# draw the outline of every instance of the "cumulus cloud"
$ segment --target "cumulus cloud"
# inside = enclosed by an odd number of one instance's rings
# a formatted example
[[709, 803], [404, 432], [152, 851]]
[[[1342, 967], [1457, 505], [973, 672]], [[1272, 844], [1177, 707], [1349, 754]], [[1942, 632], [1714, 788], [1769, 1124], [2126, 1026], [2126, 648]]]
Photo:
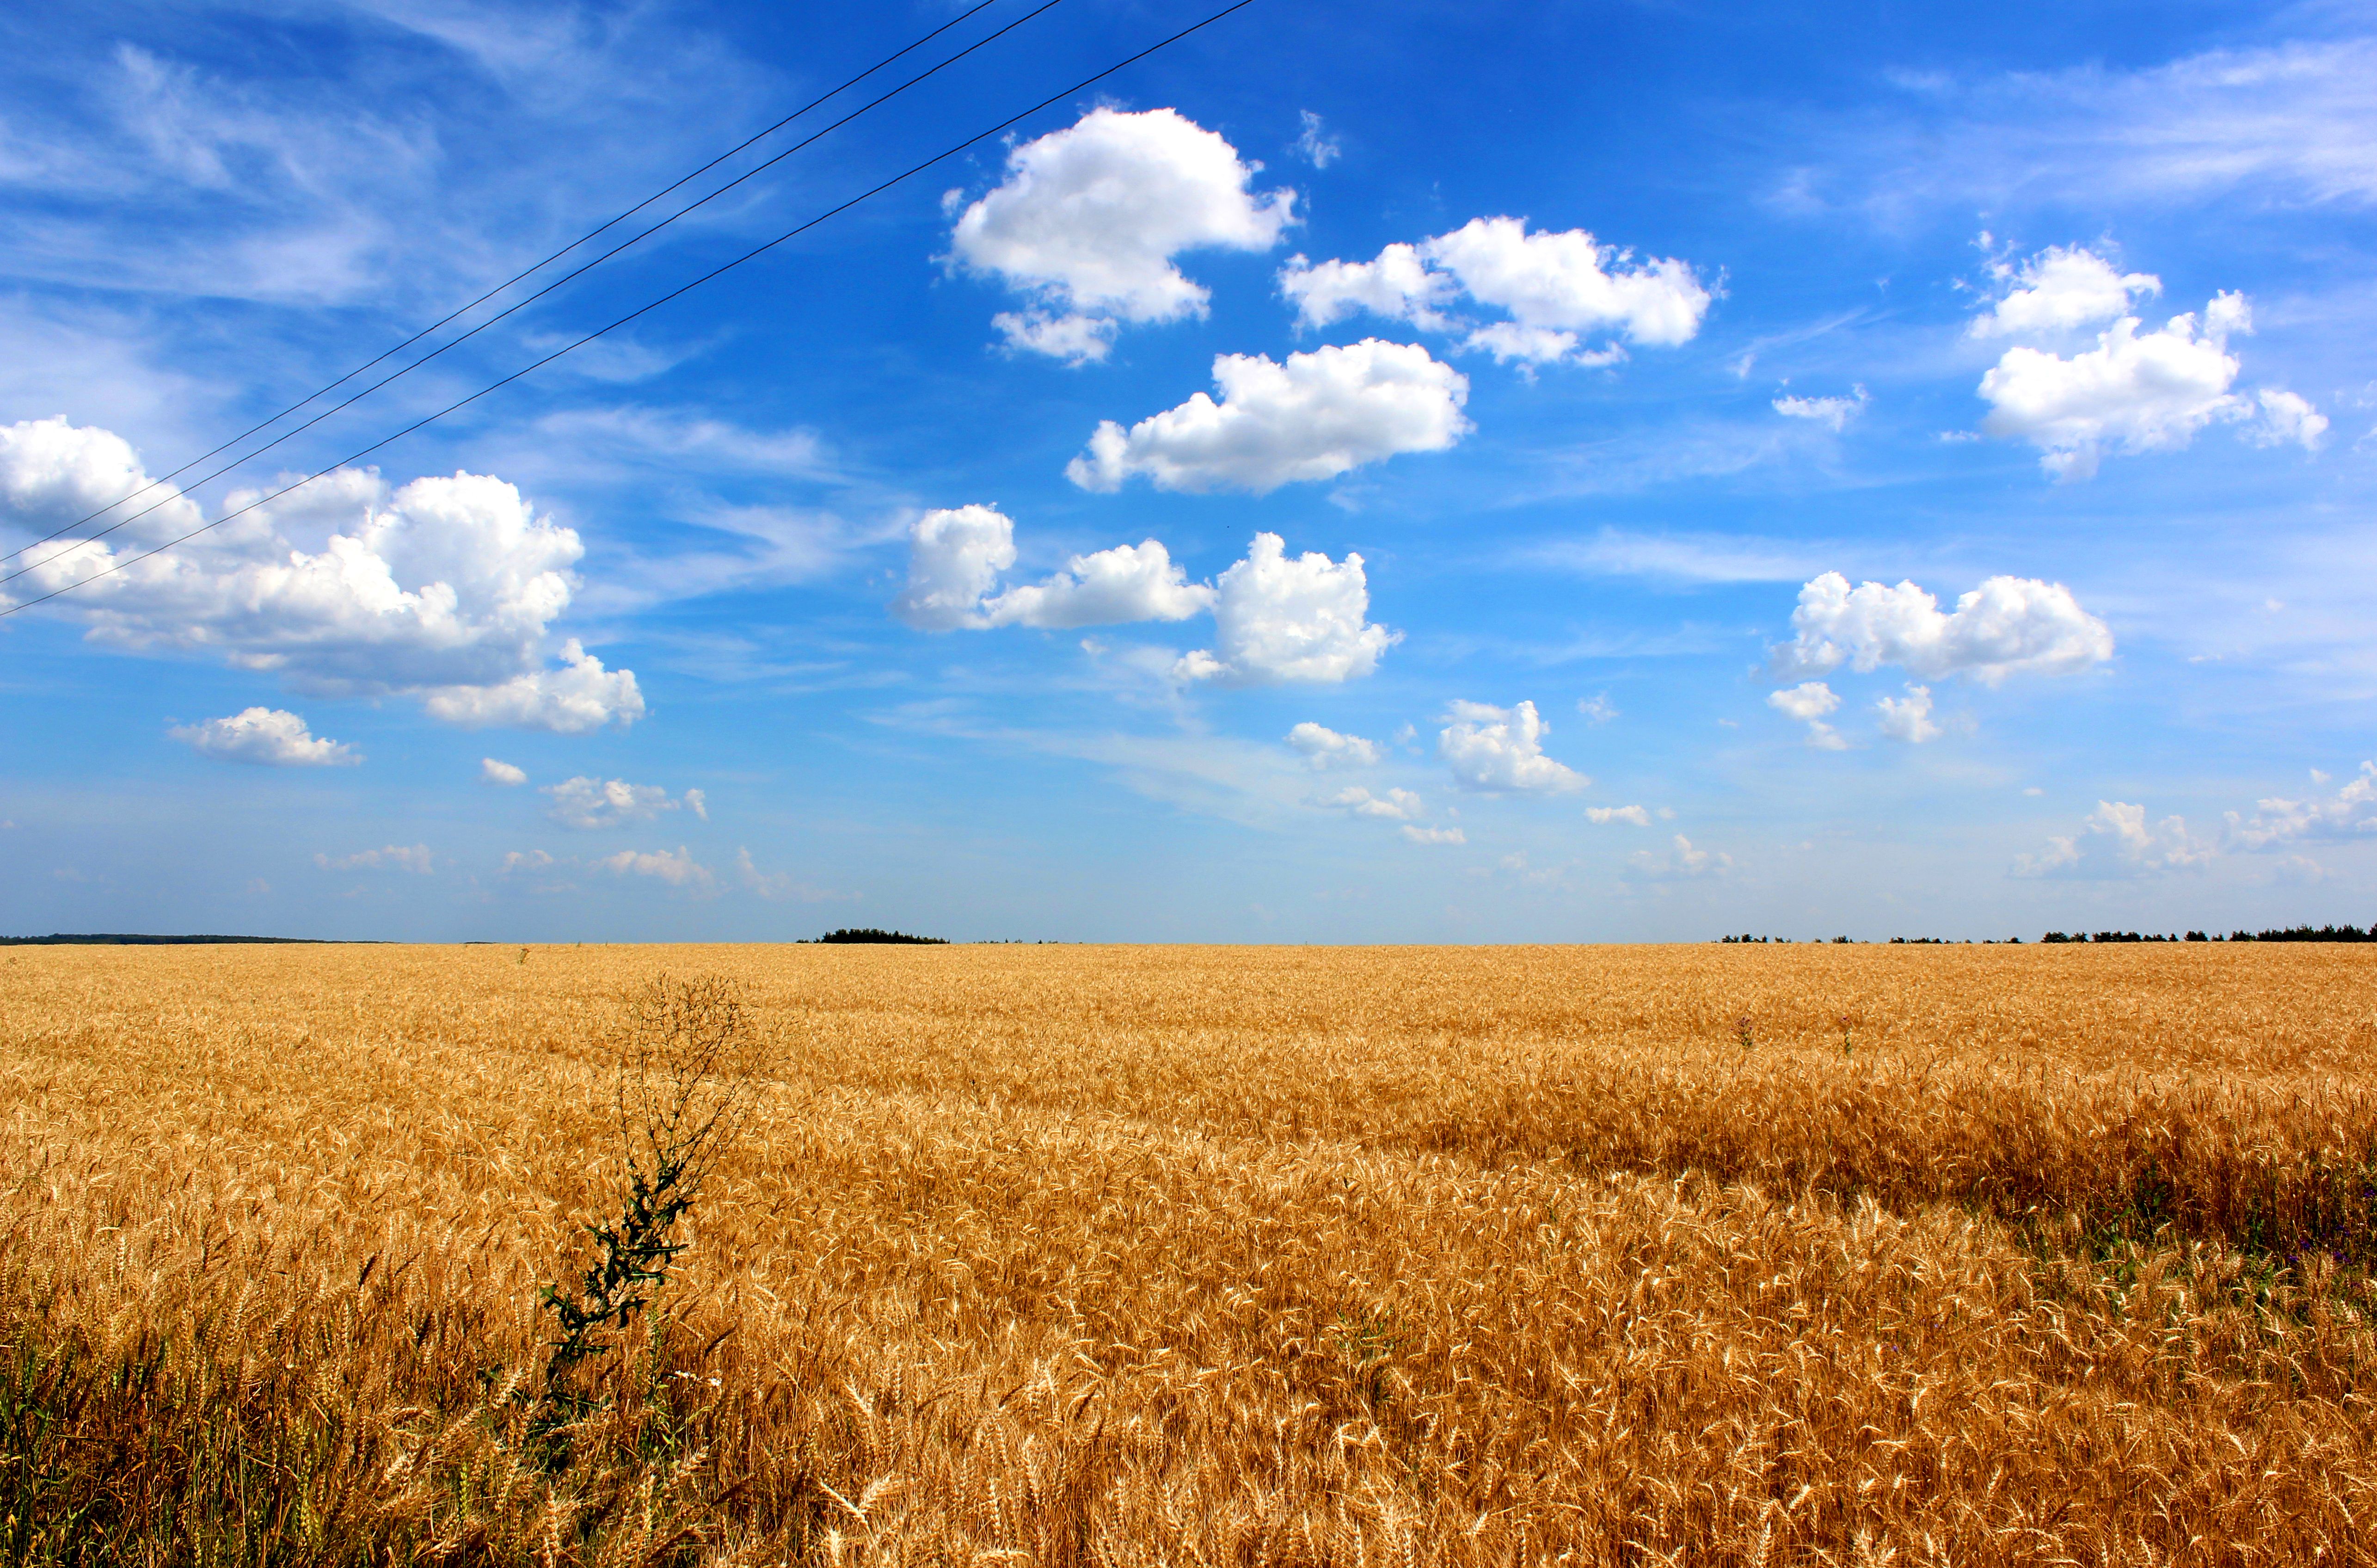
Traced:
[[[1624, 355], [1615, 341], [1584, 349], [1583, 339], [1596, 334], [1652, 346], [1677, 346], [1696, 335], [1713, 296], [1688, 263], [1668, 257], [1635, 264], [1630, 252], [1602, 245], [1584, 230], [1529, 233], [1523, 217], [1475, 218], [1460, 229], [1414, 245], [1391, 244], [1372, 262], [1310, 261], [1296, 256], [1281, 274], [1280, 286], [1306, 326], [1317, 328], [1360, 311], [1409, 321], [1426, 330], [1465, 332], [1464, 347], [1487, 353], [1503, 362], [1607, 364]], [[1475, 305], [1506, 312], [1508, 319], [1480, 324], [1455, 317], [1450, 307], [1463, 296]]]
[[2217, 293], [2201, 314], [2180, 314], [2152, 332], [2130, 311], [2134, 296], [2159, 293], [2159, 280], [2144, 273], [2120, 274], [2105, 258], [2083, 248], [2052, 247], [2018, 267], [2000, 264], [1995, 269], [2010, 290], [1968, 326], [1969, 335], [2025, 337], [2055, 342], [2102, 320], [2094, 347], [2066, 356], [2035, 341], [2015, 343], [1982, 378], [1977, 391], [1991, 407], [1981, 426], [1989, 434], [2028, 441], [2041, 449], [2042, 468], [2060, 482], [2093, 476], [2105, 452], [2135, 453], [2181, 449], [2212, 422], [2236, 423], [2258, 445], [2295, 444], [2315, 450], [2329, 424], [2304, 398], [2279, 389], [2233, 390], [2241, 367], [2228, 341], [2252, 332], [2251, 306], [2240, 293]]
[[1189, 583], [1163, 544], [1153, 539], [1071, 557], [1063, 570], [1035, 584], [1016, 584], [995, 593], [999, 577], [1016, 559], [1011, 520], [990, 507], [977, 505], [928, 512], [912, 526], [908, 585], [890, 606], [894, 615], [918, 629], [935, 631], [1019, 625], [1056, 629], [1154, 620], [1179, 621], [1212, 607], [1215, 591], [1208, 585]]
[[1288, 558], [1281, 536], [1265, 533], [1255, 535], [1247, 557], [1222, 573], [1214, 587], [1215, 647], [1188, 652], [1174, 667], [1175, 678], [1243, 684], [1290, 682], [1336, 683], [1368, 676], [1400, 635], [1367, 620], [1368, 603], [1363, 557], [1351, 552], [1339, 563], [1314, 550]]
[[1774, 398], [1771, 407], [1784, 416], [1820, 424], [1837, 433], [1868, 406], [1869, 398], [1862, 384], [1854, 386], [1852, 395], [1845, 397], [1805, 397], [1787, 395]]
[[2240, 417], [2246, 405], [2229, 391], [2240, 363], [2226, 350], [2228, 334], [2250, 329], [2250, 312], [2241, 295], [2225, 293], [2212, 301], [2201, 324], [2192, 313], [2173, 317], [2161, 329], [2140, 335], [2138, 318], [2124, 317], [2099, 334], [2096, 347], [2068, 358], [2027, 345], [2010, 348], [1979, 383], [1979, 393], [1992, 407], [1981, 426], [1988, 434], [2027, 440], [2042, 449], [2041, 466], [2059, 481], [2092, 477], [2106, 449], [2130, 453], [2182, 448], [2206, 425], [2216, 419]]
[[1961, 673], [1993, 687], [2013, 674], [2066, 674], [2110, 659], [2114, 641], [2105, 624], [2082, 609], [2067, 588], [2036, 580], [1997, 576], [1959, 598], [1954, 612], [1942, 613], [1934, 595], [1907, 581], [1891, 588], [1871, 581], [1853, 589], [1842, 574], [1828, 571], [1804, 584], [1792, 617], [1795, 639], [1768, 650], [1776, 678], [1827, 674], [1845, 664], [1860, 673], [1895, 663], [1917, 676], [1933, 677]]
[[1399, 453], [1447, 450], [1473, 427], [1462, 412], [1469, 391], [1467, 378], [1415, 346], [1367, 339], [1357, 343], [1289, 354], [1284, 365], [1261, 354], [1222, 354], [1212, 364], [1220, 402], [1200, 390], [1185, 402], [1126, 428], [1113, 420], [1100, 422], [1084, 453], [1068, 463], [1067, 477], [1083, 489], [1113, 493], [1133, 475], [1145, 475], [1160, 488], [1195, 493], [1231, 489], [1264, 495], [1289, 483], [1326, 480]]
[[1727, 874], [1732, 867], [1731, 857], [1725, 853], [1696, 848], [1686, 835], [1677, 833], [1665, 852], [1642, 851], [1632, 855], [1621, 874], [1628, 881], [1656, 882], [1693, 880]]
[[1810, 681], [1768, 694], [1767, 705], [1789, 718], [1807, 724], [1809, 746], [1824, 749], [1845, 749], [1846, 743], [1824, 718], [1839, 708], [1841, 700], [1823, 681]]
[[1427, 827], [1406, 824], [1399, 829], [1402, 837], [1412, 843], [1424, 845], [1461, 845], [1466, 843], [1464, 831], [1457, 827]]
[[[2377, 840], [2377, 762], [2363, 761], [2358, 775], [2333, 794], [2303, 800], [2272, 797], [2259, 800], [2252, 818], [2232, 811], [2226, 814], [2229, 843], [2246, 850], [2267, 850], [2303, 842], [2343, 842]], [[2326, 783], [2324, 776], [2314, 774], [2314, 783]]]
[[500, 866], [500, 874], [508, 875], [518, 872], [535, 872], [549, 868], [557, 863], [550, 853], [540, 849], [526, 852], [515, 851], [507, 853]]
[[1252, 192], [1254, 173], [1224, 138], [1167, 108], [1134, 114], [1101, 108], [1069, 126], [1012, 150], [1003, 184], [964, 208], [951, 234], [951, 258], [972, 271], [997, 277], [1026, 298], [1025, 308], [993, 318], [1011, 346], [1080, 364], [1105, 358], [1120, 326], [1173, 320], [1206, 312], [1209, 292], [1179, 271], [1173, 257], [1194, 249], [1267, 250], [1295, 219], [1293, 191]]
[[1910, 682], [1905, 688], [1907, 695], [1904, 698], [1881, 698], [1877, 702], [1878, 728], [1886, 736], [1911, 744], [1921, 744], [1940, 737], [1945, 732], [1931, 720], [1933, 701], [1929, 688]]
[[528, 671], [498, 684], [486, 686], [460, 685], [429, 689], [423, 694], [424, 710], [436, 718], [467, 727], [503, 725], [544, 729], [565, 734], [587, 733], [615, 723], [624, 726], [645, 715], [646, 707], [632, 670], [606, 670], [598, 656], [587, 652], [577, 638], [564, 641], [556, 666]]
[[[645, 712], [632, 671], [607, 671], [575, 641], [564, 644], [560, 667], [547, 665], [548, 627], [571, 603], [582, 545], [575, 532], [539, 516], [511, 484], [468, 473], [421, 478], [392, 490], [372, 471], [340, 470], [164, 553], [134, 562], [132, 557], [200, 524], [197, 505], [166, 485], [149, 496], [163, 504], [102, 542], [32, 547], [21, 577], [0, 590], [0, 603], [17, 603], [71, 587], [50, 609], [86, 623], [90, 640], [130, 652], [159, 650], [212, 654], [240, 668], [276, 671], [297, 689], [362, 696], [414, 695], [437, 718], [466, 724], [504, 723], [571, 731], [632, 722]], [[0, 529], [47, 534], [149, 483], [132, 449], [113, 433], [48, 418], [0, 427]], [[248, 507], [257, 492], [233, 492], [225, 510]]]
[[434, 869], [434, 856], [427, 845], [400, 846], [393, 844], [335, 858], [320, 852], [313, 857], [318, 868], [333, 871], [388, 868], [423, 875], [430, 874]]
[[1323, 328], [1344, 317], [1365, 312], [1384, 317], [1405, 320], [1426, 330], [1443, 331], [1452, 324], [1445, 310], [1461, 297], [1461, 283], [1448, 272], [1433, 269], [1418, 246], [1400, 241], [1388, 245], [1370, 262], [1327, 260], [1316, 264], [1300, 256], [1292, 257], [1279, 279], [1283, 293], [1296, 305], [1303, 326]]
[[716, 884], [712, 871], [695, 861], [687, 848], [681, 845], [677, 851], [642, 852], [625, 850], [591, 862], [592, 868], [621, 876], [651, 877], [674, 887], [710, 890]]
[[1609, 700], [1607, 693], [1603, 692], [1588, 699], [1582, 699], [1576, 704], [1577, 712], [1595, 724], [1607, 723], [1620, 716], [1620, 712]]
[[312, 736], [305, 721], [294, 712], [256, 706], [231, 716], [170, 729], [171, 737], [187, 743], [200, 754], [221, 760], [281, 767], [354, 765], [364, 759], [352, 746]]
[[986, 626], [980, 604], [1015, 558], [1011, 520], [993, 508], [982, 504], [928, 511], [912, 526], [908, 584], [890, 606], [892, 614], [916, 630], [938, 631]]
[[480, 777], [483, 783], [506, 787], [524, 785], [529, 781], [525, 771], [512, 764], [490, 758], [483, 758]]
[[1549, 730], [1531, 700], [1521, 701], [1512, 710], [1455, 700], [1442, 717], [1447, 724], [1439, 733], [1439, 751], [1462, 786], [1481, 791], [1549, 794], [1571, 791], [1590, 784], [1590, 778], [1543, 754], [1541, 739]]
[[1389, 788], [1382, 796], [1360, 786], [1350, 786], [1314, 802], [1319, 805], [1346, 811], [1354, 815], [1399, 821], [1413, 820], [1422, 814], [1423, 801], [1416, 793], [1398, 788]]
[[2054, 336], [2129, 315], [2134, 296], [2160, 294], [2161, 280], [2148, 273], [2120, 273], [2108, 259], [2084, 247], [2050, 246], [2020, 264], [2001, 259], [1990, 264], [1990, 274], [2005, 292], [1968, 325], [1967, 335], [1979, 339], [2006, 336]]
[[663, 786], [634, 784], [623, 780], [579, 776], [541, 789], [553, 799], [547, 813], [554, 820], [574, 829], [593, 830], [623, 826], [630, 822], [653, 820], [664, 813], [689, 808], [706, 821], [706, 807], [699, 790], [688, 790], [682, 800], [673, 799]]
[[2101, 800], [2076, 834], [2051, 836], [2041, 853], [2017, 855], [2011, 874], [2025, 878], [2114, 879], [2157, 875], [2178, 870], [2201, 869], [2215, 854], [2212, 845], [2190, 835], [2183, 819], [2175, 815], [2149, 824], [2144, 806]]
[[1037, 583], [1013, 586], [982, 604], [984, 625], [1020, 625], [1047, 628], [1066, 628], [1149, 621], [1179, 621], [1212, 607], [1216, 590], [1205, 585], [1188, 582], [1162, 543], [1151, 538], [1137, 545], [1122, 545], [1069, 558], [1064, 570]]
[[1342, 734], [1313, 722], [1302, 722], [1294, 726], [1286, 737], [1288, 744], [1305, 756], [1308, 765], [1317, 771], [1344, 766], [1374, 766], [1380, 760], [1383, 751], [1378, 743], [1352, 735]]
[[1368, 601], [1362, 558], [1350, 553], [1341, 563], [1315, 551], [1290, 559], [1278, 534], [1257, 534], [1247, 556], [1210, 584], [1190, 582], [1158, 540], [1072, 557], [1065, 570], [1037, 583], [998, 589], [998, 575], [1015, 560], [1011, 521], [990, 507], [973, 506], [928, 513], [912, 528], [909, 584], [889, 608], [910, 626], [932, 631], [1021, 625], [1055, 628], [1141, 621], [1177, 621], [1207, 610], [1214, 616], [1215, 646], [1188, 652], [1172, 664], [1173, 679], [1245, 684], [1299, 681], [1332, 683], [1368, 675], [1398, 635], [1367, 621]]
[[1639, 805], [1621, 807], [1595, 807], [1586, 808], [1586, 818], [1597, 826], [1619, 821], [1647, 829], [1651, 824], [1651, 817], [1646, 808]]

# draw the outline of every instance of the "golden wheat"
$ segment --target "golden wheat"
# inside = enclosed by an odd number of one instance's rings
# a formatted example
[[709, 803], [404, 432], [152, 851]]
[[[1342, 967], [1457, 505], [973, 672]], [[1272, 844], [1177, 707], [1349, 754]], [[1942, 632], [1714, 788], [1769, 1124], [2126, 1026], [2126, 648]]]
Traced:
[[[0, 1068], [9, 1179], [0, 1306], [13, 1359], [0, 1403], [1, 1527], [18, 1561], [67, 1561], [60, 1514], [162, 1562], [224, 1540], [237, 1559], [482, 1562], [1181, 1564], [2342, 1562], [2377, 1561], [2377, 1361], [2367, 1276], [2377, 1222], [2377, 964], [2359, 950], [2209, 945], [2100, 949], [1795, 947], [1449, 950], [675, 948], [14, 950], [0, 960]], [[730, 977], [778, 1048], [781, 1071], [706, 1190], [660, 1318], [616, 1348], [569, 1469], [531, 1464], [521, 1399], [541, 1357], [540, 1286], [562, 1276], [578, 1220], [615, 1206], [606, 1041], [623, 990], [663, 969]]]

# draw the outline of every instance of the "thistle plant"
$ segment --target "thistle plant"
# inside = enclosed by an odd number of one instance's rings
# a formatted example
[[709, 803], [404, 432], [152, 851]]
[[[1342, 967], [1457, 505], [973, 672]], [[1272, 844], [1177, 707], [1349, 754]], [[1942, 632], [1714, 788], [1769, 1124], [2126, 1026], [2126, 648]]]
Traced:
[[535, 1424], [552, 1464], [567, 1462], [558, 1431], [596, 1404], [578, 1384], [577, 1370], [646, 1310], [686, 1243], [676, 1236], [719, 1153], [733, 1143], [754, 1106], [768, 1059], [732, 982], [715, 976], [673, 982], [664, 975], [627, 996], [615, 1043], [614, 1098], [625, 1186], [616, 1218], [581, 1226], [595, 1253], [574, 1284], [547, 1286], [540, 1299], [554, 1315], [558, 1334], [549, 1344], [543, 1406]]
[[1737, 1019], [1736, 1023], [1737, 1042], [1745, 1052], [1751, 1050], [1754, 1047], [1751, 1020], [1747, 1014]]

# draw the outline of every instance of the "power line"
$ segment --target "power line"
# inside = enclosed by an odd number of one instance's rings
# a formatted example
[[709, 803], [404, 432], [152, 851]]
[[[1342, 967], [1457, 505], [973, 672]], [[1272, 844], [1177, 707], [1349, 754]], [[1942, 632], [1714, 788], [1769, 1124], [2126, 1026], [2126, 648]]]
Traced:
[[[1062, 0], [1045, 0], [1034, 9], [799, 141], [634, 236], [580, 266], [396, 371], [197, 480], [200, 486], [283, 443], [474, 337], [751, 178], [1058, 5]], [[49, 557], [0, 576], [0, 587], [99, 540], [171, 503], [167, 497], [69, 544]]]
[[58, 538], [161, 485], [248, 438], [420, 341], [651, 205], [969, 18], [998, 0], [978, 0], [974, 5], [915, 41], [878, 61], [661, 190], [652, 194], [377, 355], [215, 448], [150, 481], [149, 485], [0, 557], [1, 563]]
[[896, 186], [1018, 123], [1254, 4], [1256, 0], [1238, 1], [920, 162], [703, 274], [575, 341], [329, 465], [182, 535], [50, 592], [0, 608], [0, 619], [34, 607], [163, 552], [283, 497], [488, 395], [875, 197]]

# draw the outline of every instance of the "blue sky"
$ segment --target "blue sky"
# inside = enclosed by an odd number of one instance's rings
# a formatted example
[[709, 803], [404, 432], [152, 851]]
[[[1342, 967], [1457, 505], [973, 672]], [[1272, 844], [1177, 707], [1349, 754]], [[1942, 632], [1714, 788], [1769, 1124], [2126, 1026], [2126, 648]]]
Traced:
[[[219, 479], [197, 467], [103, 541], [34, 545], [351, 368], [957, 13], [935, 1], [874, 7], [90, 5], [0, 23], [0, 543], [8, 604], [69, 590], [0, 619], [0, 927], [522, 940], [782, 939], [865, 923], [969, 938], [1385, 942], [2024, 935], [2064, 928], [2221, 928], [2377, 916], [2375, 275], [2377, 15], [2368, 6], [2060, 7], [1254, 5], [451, 416], [155, 557], [131, 557], [339, 460], [1205, 15], [1210, 6], [1068, 0], [542, 301]], [[1030, 8], [998, 0], [877, 80], [890, 86]], [[786, 145], [795, 127], [687, 187], [695, 197]]]

